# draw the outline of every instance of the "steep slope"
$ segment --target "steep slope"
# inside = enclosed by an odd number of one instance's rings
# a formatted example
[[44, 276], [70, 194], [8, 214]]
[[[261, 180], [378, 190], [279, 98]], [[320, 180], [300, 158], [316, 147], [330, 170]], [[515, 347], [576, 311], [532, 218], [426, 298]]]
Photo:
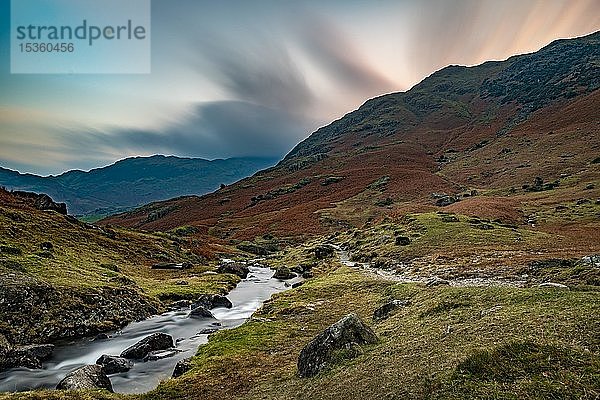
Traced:
[[[33, 207], [30, 196], [11, 193], [0, 189], [0, 369], [2, 369], [2, 343], [8, 341], [11, 345], [48, 342], [91, 335], [104, 331], [114, 330], [131, 321], [146, 318], [164, 309], [164, 304], [178, 299], [195, 299], [199, 294], [229, 291], [239, 279], [229, 274], [202, 274], [213, 269], [204, 255], [210, 252], [228, 251], [226, 247], [201, 241], [197, 236], [193, 241], [182, 232], [154, 235], [119, 229], [102, 229], [54, 211]], [[150, 267], [157, 262], [190, 263], [190, 268], [183, 270], [157, 270]], [[186, 282], [185, 286], [177, 285], [183, 278]]]
[[75, 170], [57, 176], [41, 177], [0, 168], [0, 185], [10, 189], [47, 193], [58, 201], [66, 202], [71, 213], [77, 215], [103, 215], [151, 202], [184, 195], [203, 194], [216, 190], [221, 184], [229, 184], [274, 164], [277, 160], [257, 158], [236, 158], [210, 161], [204, 159], [157, 156], [129, 158], [119, 161], [112, 165], [87, 172]]
[[[399, 215], [411, 211], [429, 211], [458, 200], [464, 200], [452, 206], [467, 214], [487, 213], [488, 217], [503, 218], [512, 223], [525, 223], [527, 207], [537, 207], [537, 177], [554, 188], [558, 185], [563, 189], [560, 201], [572, 201], [592, 193], [582, 191], [600, 178], [597, 164], [591, 163], [599, 154], [600, 139], [598, 111], [600, 104], [600, 31], [585, 37], [554, 42], [535, 53], [512, 57], [506, 61], [485, 63], [475, 67], [450, 66], [435, 73], [407, 92], [388, 94], [368, 101], [357, 110], [318, 130], [297, 146], [276, 166], [206, 196], [181, 198], [148, 205], [138, 210], [109, 218], [104, 223], [158, 230], [189, 224], [201, 226], [220, 237], [245, 239], [268, 233], [283, 236], [313, 234], [359, 226], [387, 215]], [[508, 212], [501, 204], [510, 203]]]

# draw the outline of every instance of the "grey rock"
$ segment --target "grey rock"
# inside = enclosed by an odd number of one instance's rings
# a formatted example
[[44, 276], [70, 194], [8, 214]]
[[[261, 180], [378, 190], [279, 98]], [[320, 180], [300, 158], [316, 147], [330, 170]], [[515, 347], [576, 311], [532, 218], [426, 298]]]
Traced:
[[205, 307], [201, 306], [197, 306], [191, 310], [190, 313], [189, 317], [192, 318], [210, 318], [215, 319], [214, 315], [208, 310]]
[[171, 302], [170, 308], [174, 310], [178, 310], [184, 308], [190, 307], [191, 303], [192, 304], [190, 300], [184, 300], [186, 299], [182, 300], [179, 300], [172, 303]]
[[54, 247], [52, 243], [50, 242], [44, 242], [40, 244], [40, 250], [45, 251], [52, 251]]
[[442, 221], [443, 222], [448, 223], [459, 222], [459, 220], [457, 216], [455, 215], [442, 215], [441, 219]]
[[32, 369], [38, 369], [42, 368], [42, 363], [49, 358], [52, 354], [54, 347], [52, 344], [35, 344], [33, 345], [29, 345], [14, 347], [7, 346], [0, 351], [0, 371], [6, 369], [20, 367], [24, 367]]
[[287, 267], [283, 266], [276, 270], [275, 275], [274, 273], [273, 278], [281, 280], [286, 280], [291, 279], [296, 277], [296, 274], [293, 272]]
[[334, 352], [346, 348], [350, 348], [355, 345], [359, 345], [376, 343], [378, 340], [375, 334], [354, 312], [347, 315], [334, 324], [327, 328], [304, 347], [299, 356], [297, 364], [300, 377], [311, 377], [317, 375], [331, 364]]
[[96, 389], [105, 389], [113, 393], [112, 385], [109, 378], [103, 370], [102, 366], [98, 365], [87, 365], [69, 373], [64, 379], [60, 381], [56, 388], [64, 390]]
[[155, 333], [148, 336], [128, 348], [121, 353], [121, 357], [129, 359], [142, 359], [148, 355], [152, 351], [169, 349], [174, 347], [173, 339], [171, 335], [159, 332], [160, 333]]
[[302, 276], [305, 279], [309, 279], [314, 277], [314, 275], [312, 271], [307, 271], [303, 273]]
[[390, 313], [399, 308], [410, 306], [411, 302], [407, 300], [391, 300], [376, 309], [373, 314], [373, 321], [380, 321], [385, 319], [389, 317]]
[[106, 355], [102, 355], [95, 363], [102, 366], [104, 373], [108, 375], [117, 373], [126, 372], [130, 370], [133, 366], [133, 362], [128, 359], [116, 356]]
[[411, 242], [410, 238], [409, 238], [405, 236], [397, 236], [395, 239], [395, 244], [399, 246], [405, 246], [410, 244]]
[[247, 277], [249, 273], [249, 269], [246, 265], [239, 263], [233, 263], [224, 263], [219, 266], [217, 270], [218, 273], [227, 273], [236, 275], [243, 279]]
[[446, 196], [441, 198], [436, 201], [436, 206], [443, 207], [449, 206], [450, 205], [455, 203], [460, 200], [454, 196]]
[[176, 378], [184, 374], [190, 370], [192, 369], [192, 367], [191, 358], [187, 358], [179, 361], [177, 363], [172, 374], [172, 378]]
[[335, 253], [335, 250], [333, 246], [325, 244], [326, 245], [321, 245], [317, 246], [314, 248], [314, 252], [315, 258], [319, 259], [319, 260], [332, 257]]
[[192, 309], [197, 308], [195, 307], [201, 306], [209, 310], [215, 308], [219, 307], [232, 308], [232, 304], [230, 300], [226, 297], [222, 295], [216, 294], [204, 294], [199, 297], [191, 306]]
[[580, 261], [580, 264], [586, 264], [593, 267], [598, 268], [600, 268], [600, 255], [591, 255], [583, 257]]

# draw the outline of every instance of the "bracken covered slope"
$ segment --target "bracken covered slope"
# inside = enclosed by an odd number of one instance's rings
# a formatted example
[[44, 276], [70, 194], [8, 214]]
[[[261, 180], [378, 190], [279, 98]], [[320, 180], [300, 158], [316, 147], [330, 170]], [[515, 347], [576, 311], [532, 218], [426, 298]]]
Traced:
[[[435, 73], [407, 92], [389, 94], [369, 100], [357, 110], [318, 130], [297, 146], [276, 166], [208, 195], [180, 198], [148, 205], [137, 210], [108, 218], [101, 223], [153, 230], [167, 230], [183, 225], [195, 225], [216, 236], [224, 238], [247, 239], [266, 234], [281, 236], [303, 236], [360, 226], [386, 216], [435, 210], [440, 205], [462, 200], [448, 207], [455, 212], [485, 216], [519, 224], [527, 223], [529, 210], [552, 201], [540, 195], [545, 189], [561, 188], [559, 203], [599, 196], [593, 184], [599, 179], [600, 133], [600, 31], [585, 37], [556, 41], [535, 53], [512, 57], [505, 61], [489, 62], [473, 67], [450, 66]], [[446, 202], [442, 194], [455, 196]]]

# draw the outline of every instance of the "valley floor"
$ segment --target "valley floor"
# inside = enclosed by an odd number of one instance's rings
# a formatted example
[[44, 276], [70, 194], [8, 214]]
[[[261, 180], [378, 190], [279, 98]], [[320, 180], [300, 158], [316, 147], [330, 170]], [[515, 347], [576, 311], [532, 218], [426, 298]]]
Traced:
[[[364, 399], [430, 398], [459, 399], [596, 399], [600, 393], [600, 290], [588, 286], [566, 290], [554, 288], [475, 287], [427, 286], [423, 284], [398, 283], [342, 265], [332, 259], [317, 270], [317, 276], [300, 287], [277, 295], [241, 327], [212, 335], [208, 344], [201, 347], [193, 361], [194, 368], [182, 377], [166, 381], [154, 391], [138, 397], [128, 397], [99, 392], [69, 392], [49, 391], [0, 396], [1, 399], [98, 399], [105, 398], [176, 399]], [[377, 344], [338, 354], [335, 366], [314, 378], [298, 378], [296, 361], [303, 346], [325, 328], [349, 312], [356, 312], [373, 329], [381, 340]], [[372, 320], [373, 310], [391, 299], [407, 300], [411, 303], [378, 323]]]

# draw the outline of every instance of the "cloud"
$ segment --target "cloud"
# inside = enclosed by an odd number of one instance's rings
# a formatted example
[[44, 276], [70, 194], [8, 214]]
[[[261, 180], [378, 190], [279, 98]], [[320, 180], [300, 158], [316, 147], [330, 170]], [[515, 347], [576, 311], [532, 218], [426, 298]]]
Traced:
[[277, 43], [258, 32], [253, 32], [253, 39], [241, 45], [237, 43], [232, 43], [224, 38], [204, 44], [200, 52], [203, 62], [209, 64], [209, 70], [199, 69], [203, 75], [211, 74], [215, 82], [219, 83], [232, 98], [268, 107], [275, 110], [280, 109], [291, 113], [300, 114], [306, 111], [314, 100], [314, 96], [311, 92], [302, 73], [282, 44]]
[[[181, 122], [159, 130], [140, 130], [115, 127], [108, 129], [101, 129], [81, 126], [67, 128], [63, 125], [50, 128], [44, 127], [45, 134], [31, 131], [30, 137], [48, 137], [48, 143], [20, 142], [11, 144], [5, 140], [2, 147], [10, 153], [0, 152], [0, 159], [4, 160], [4, 165], [28, 171], [44, 165], [47, 172], [57, 173], [74, 166], [85, 169], [108, 163], [127, 156], [148, 155], [159, 153], [203, 158], [252, 157], [281, 158], [298, 142], [304, 138], [311, 127], [308, 121], [294, 114], [242, 101], [219, 101], [198, 104], [188, 118]], [[31, 159], [26, 169], [20, 160], [25, 158]]]
[[363, 97], [389, 92], [395, 85], [387, 78], [370, 65], [365, 59], [365, 55], [355, 46], [347, 35], [332, 21], [315, 14], [305, 14], [300, 23], [296, 25], [300, 42], [316, 64], [333, 80], [337, 82], [344, 89], [353, 91]]

